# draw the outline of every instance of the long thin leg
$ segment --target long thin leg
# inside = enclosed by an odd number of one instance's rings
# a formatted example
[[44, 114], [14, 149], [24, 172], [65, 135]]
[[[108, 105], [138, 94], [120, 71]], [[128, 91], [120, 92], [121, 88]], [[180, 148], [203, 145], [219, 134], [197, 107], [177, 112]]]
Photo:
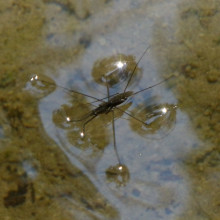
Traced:
[[116, 109], [120, 111], [134, 119], [138, 121], [144, 125], [147, 126], [145, 125], [149, 125], [148, 124], [137, 118], [131, 114], [117, 107], [115, 107]]
[[74, 120], [75, 119], [70, 119], [70, 117], [65, 117], [67, 122], [79, 122], [84, 120], [91, 116], [91, 112], [89, 112], [89, 113], [83, 116], [82, 118]]
[[85, 126], [90, 122], [96, 117], [97, 117], [97, 115], [93, 115], [90, 119], [86, 121], [83, 125], [81, 133], [80, 132], [81, 137], [84, 137], [85, 135]]
[[125, 93], [133, 76], [136, 70], [138, 65], [143, 57], [146, 53], [150, 47], [151, 46], [147, 47], [139, 59], [134, 68], [129, 78], [126, 87], [125, 85], [124, 93]]
[[107, 79], [106, 80], [107, 95], [108, 100], [109, 102], [109, 96], [110, 98], [109, 94], [110, 96], [109, 91], [109, 87]]
[[112, 121], [113, 135], [114, 149], [116, 156], [118, 160], [119, 165], [123, 164], [121, 163], [119, 155], [117, 150], [116, 141], [115, 129], [114, 116], [114, 111], [110, 111], [112, 112]]
[[101, 100], [97, 98], [88, 94], [82, 93], [83, 92], [78, 92], [78, 91], [66, 88], [60, 85], [56, 84], [52, 82], [51, 82], [41, 79], [40, 80], [38, 75], [33, 75], [35, 76], [32, 76], [30, 80], [33, 82], [33, 81], [37, 81], [37, 80], [42, 82], [53, 86], [57, 86], [61, 88], [65, 91], [71, 93], [71, 92], [77, 94], [82, 95], [86, 97], [91, 98], [97, 101], [99, 101]]
[[137, 94], [152, 88], [163, 83], [173, 77], [175, 76], [173, 75], [171, 75], [171, 76], [153, 85], [146, 88], [145, 88], [133, 93], [131, 96], [133, 96]]
[[[115, 129], [115, 125], [114, 120], [115, 122], [114, 115], [114, 110], [110, 111], [112, 112], [112, 122], [113, 136], [114, 149], [118, 162], [120, 166], [121, 164], [120, 157], [119, 157], [116, 144], [116, 140]], [[108, 102], [109, 100], [109, 86], [107, 80], [106, 81], [107, 92], [108, 98]]]

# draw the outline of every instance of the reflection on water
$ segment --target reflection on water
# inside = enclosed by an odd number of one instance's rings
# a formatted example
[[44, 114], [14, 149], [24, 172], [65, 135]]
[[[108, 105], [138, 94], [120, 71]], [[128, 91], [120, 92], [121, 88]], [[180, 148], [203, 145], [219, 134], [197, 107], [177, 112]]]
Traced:
[[[97, 151], [103, 151], [109, 143], [108, 125], [111, 123], [112, 127], [113, 142], [118, 164], [107, 169], [106, 173], [108, 176], [113, 173], [117, 176], [126, 176], [126, 178], [122, 178], [121, 183], [124, 186], [128, 180], [129, 172], [128, 168], [122, 163], [117, 150], [117, 137], [118, 133], [115, 127], [115, 121], [123, 117], [129, 122], [133, 131], [143, 136], [152, 135], [159, 133], [159, 130], [163, 130], [168, 134], [175, 123], [176, 115], [176, 106], [172, 104], [156, 104], [153, 98], [141, 102], [137, 100], [134, 106], [133, 101], [137, 95], [144, 93], [149, 89], [158, 86], [166, 81], [171, 79], [170, 77], [151, 86], [138, 91], [127, 91], [137, 74], [141, 71], [138, 66], [140, 58], [136, 64], [133, 57], [120, 54], [108, 58], [104, 58], [101, 62], [96, 62], [92, 72], [95, 82], [101, 83], [107, 90], [107, 94], [102, 99], [77, 90], [73, 90], [57, 85], [58, 89], [64, 90], [65, 94], [70, 96], [68, 105], [65, 103], [51, 110], [53, 113], [52, 121], [55, 125], [56, 133], [59, 133], [58, 128], [62, 129], [62, 138], [60, 134], [59, 141], [64, 142], [62, 139], [68, 140], [71, 147], [65, 146], [65, 148], [76, 148], [84, 153], [82, 160], [85, 161], [91, 157], [96, 157]], [[55, 87], [56, 85], [42, 78], [37, 75], [33, 75], [30, 80], [34, 89], [45, 90], [45, 85]], [[123, 81], [125, 82], [123, 87], [119, 87]], [[95, 70], [99, 75], [98, 79]], [[86, 99], [94, 100], [90, 102]], [[142, 59], [147, 50], [141, 57]], [[84, 152], [88, 152], [87, 156]], [[116, 178], [116, 182], [120, 181]], [[119, 63], [124, 65], [118, 65]]]
[[140, 135], [145, 137], [150, 136], [147, 138], [156, 138], [158, 139], [163, 138], [171, 132], [175, 125], [176, 117], [176, 112], [177, 106], [173, 104], [166, 104], [168, 103], [160, 104], [153, 104], [152, 101], [154, 100], [146, 100], [146, 104], [141, 104], [134, 109], [132, 115], [134, 115], [142, 121], [146, 123], [145, 124], [141, 123], [137, 123], [136, 119], [130, 121], [130, 126], [132, 127], [133, 131], [138, 133]]
[[[219, 180], [218, 169], [219, 165], [215, 163], [216, 159], [219, 155], [219, 121], [220, 116], [219, 111], [219, 106], [220, 100], [218, 95], [220, 91], [219, 81], [220, 77], [219, 72], [220, 66], [218, 61], [219, 57], [219, 28], [217, 20], [220, 18], [219, 9], [220, 6], [219, 1], [212, 1], [210, 2], [193, 0], [195, 1], [184, 1], [180, 2], [177, 21], [179, 28], [175, 35], [177, 46], [174, 46], [174, 43], [170, 43], [165, 33], [159, 34], [159, 27], [157, 33], [159, 37], [157, 42], [162, 42], [166, 47], [163, 52], [157, 52], [161, 53], [160, 60], [162, 70], [176, 71], [179, 75], [176, 90], [177, 98], [182, 110], [187, 114], [194, 132], [201, 142], [195, 143], [193, 148], [184, 159], [184, 167], [189, 175], [191, 197], [188, 202], [187, 211], [183, 214], [181, 219], [186, 219], [195, 216], [200, 219], [218, 219], [220, 211], [217, 200], [219, 196], [219, 188], [218, 184]], [[210, 161], [215, 161], [213, 165]], [[185, 134], [186, 138], [189, 136]]]
[[124, 186], [128, 183], [130, 175], [129, 172], [128, 168], [125, 165], [117, 164], [113, 166], [110, 166], [106, 171], [106, 177], [109, 182], [117, 183], [115, 184], [118, 186]]
[[[122, 83], [127, 81], [129, 78], [131, 74], [133, 74], [132, 79], [133, 80], [129, 83], [130, 87], [135, 81], [136, 83], [140, 80], [142, 72], [140, 68], [139, 67], [135, 68], [137, 64], [135, 60], [135, 57], [131, 55], [118, 54], [106, 58], [102, 58], [102, 59], [95, 62], [93, 66], [92, 73], [93, 80], [99, 84], [106, 86], [106, 79], [108, 84], [109, 88], [116, 87], [119, 89], [119, 85], [122, 89], [123, 88], [125, 83], [123, 85]], [[134, 75], [133, 73], [134, 69], [135, 71]]]
[[[52, 119], [45, 127], [50, 135], [59, 145], [66, 154], [72, 163], [76, 164], [91, 178], [98, 178], [101, 183], [105, 185], [103, 194], [107, 193], [106, 188], [109, 184], [110, 190], [118, 197], [117, 187], [123, 187], [134, 188], [137, 183], [134, 178], [130, 184], [130, 176], [134, 176], [134, 174], [130, 175], [131, 171], [137, 168], [134, 166], [130, 167], [130, 160], [125, 157], [125, 153], [120, 154], [118, 150], [128, 148], [123, 145], [129, 145], [135, 149], [142, 145], [146, 140], [146, 136], [152, 135], [151, 139], [162, 129], [168, 134], [175, 124], [176, 118], [176, 106], [172, 104], [157, 104], [156, 98], [145, 99], [143, 94], [148, 92], [144, 90], [140, 93], [137, 91], [124, 91], [126, 84], [122, 88], [118, 86], [122, 81], [129, 82], [130, 76], [134, 76], [132, 70], [125, 74], [125, 69], [122, 74], [115, 77], [115, 73], [108, 76], [108, 81], [102, 85], [110, 96], [97, 97], [86, 92], [86, 87], [84, 87], [83, 93], [79, 94], [81, 90], [64, 89], [58, 85], [55, 91], [45, 98], [40, 107], [41, 113], [42, 121], [48, 123], [48, 118]], [[136, 199], [140, 205], [142, 203], [148, 206], [144, 201], [128, 196], [129, 201], [133, 203]], [[113, 119], [116, 126], [114, 135], [111, 131], [110, 127]], [[56, 104], [49, 104], [48, 101], [53, 99], [62, 100]], [[125, 128], [127, 135], [120, 133], [121, 128]], [[132, 141], [127, 141], [126, 137], [132, 136], [133, 133]], [[116, 150], [114, 154], [107, 152], [109, 149]], [[142, 136], [134, 136], [133, 131]], [[108, 85], [108, 82], [114, 82], [114, 85]], [[161, 86], [164, 81], [160, 81], [158, 86]], [[111, 111], [114, 111], [114, 118], [112, 118]], [[177, 182], [181, 181], [181, 178], [176, 178]], [[126, 99], [123, 94], [129, 94]], [[132, 67], [136, 69], [135, 62]], [[141, 178], [144, 183], [147, 180]], [[100, 186], [98, 181], [94, 183]], [[140, 189], [140, 195], [144, 189]], [[159, 202], [155, 197], [155, 203]], [[117, 105], [113, 104], [116, 99]], [[80, 135], [83, 130], [84, 136]], [[104, 156], [108, 158], [103, 161]], [[105, 57], [105, 60], [112, 60]], [[112, 75], [114, 80], [110, 79]], [[102, 166], [101, 169], [96, 166]], [[121, 58], [122, 55], [116, 57]], [[44, 107], [47, 109], [45, 113]], [[143, 171], [146, 172], [145, 167]], [[137, 189], [132, 189], [138, 191]]]
[[[1, 208], [0, 212], [5, 219], [150, 219], [218, 219], [220, 211], [219, 206], [218, 174], [219, 160], [219, 11], [220, 1], [178, 0], [155, 1], [145, 0], [129, 1], [68, 1], [54, 0], [39, 1], [1, 1], [1, 40], [0, 109], [0, 130]], [[176, 78], [147, 91], [127, 98], [126, 102], [118, 109], [114, 109], [115, 138], [119, 160], [115, 154], [112, 126], [112, 114], [101, 114], [85, 125], [89, 113], [99, 106], [99, 100], [108, 96], [108, 86], [110, 96], [123, 90], [136, 62], [147, 46], [151, 46], [149, 51], [141, 60], [127, 91], [135, 92], [155, 84], [170, 75], [176, 75]], [[36, 73], [46, 81], [34, 84], [29, 81], [31, 73]], [[90, 98], [70, 91], [79, 91], [91, 96]], [[60, 90], [57, 85], [61, 85], [69, 89]], [[84, 130], [83, 139], [79, 134]], [[125, 70], [130, 64], [130, 72]]]

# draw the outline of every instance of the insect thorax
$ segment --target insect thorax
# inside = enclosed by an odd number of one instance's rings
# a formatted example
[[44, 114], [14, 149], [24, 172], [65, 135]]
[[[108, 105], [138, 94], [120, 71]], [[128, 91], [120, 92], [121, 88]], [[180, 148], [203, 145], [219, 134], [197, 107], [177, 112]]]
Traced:
[[134, 93], [131, 91], [127, 91], [129, 92], [125, 92], [117, 94], [110, 99], [109, 101], [110, 105], [114, 106], [114, 107], [121, 104], [126, 101], [128, 97], [132, 95]]

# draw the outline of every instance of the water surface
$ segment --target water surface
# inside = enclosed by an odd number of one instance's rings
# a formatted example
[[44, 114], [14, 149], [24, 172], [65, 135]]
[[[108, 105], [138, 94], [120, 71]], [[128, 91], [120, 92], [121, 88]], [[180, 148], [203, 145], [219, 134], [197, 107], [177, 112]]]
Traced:
[[[96, 1], [95, 4], [84, 1], [48, 1], [21, 2], [13, 3], [9, 1], [0, 3], [1, 9], [1, 53], [0, 96], [1, 104], [0, 113], [1, 125], [0, 129], [1, 147], [1, 212], [5, 219], [164, 219], [219, 219], [219, 197], [218, 192], [219, 172], [219, 92], [220, 88], [219, 45], [219, 5], [218, 1], [156, 1]], [[89, 124], [85, 139], [81, 140], [78, 136], [80, 126], [62, 126], [62, 118], [58, 114], [64, 107], [73, 106], [72, 114], [78, 116], [91, 110], [93, 106], [83, 104], [89, 101], [85, 96], [78, 101], [57, 86], [34, 87], [30, 82], [31, 75], [37, 74], [58, 85], [92, 95], [99, 98], [106, 97], [106, 87], [97, 83], [93, 76], [94, 65], [114, 55], [132, 56], [137, 61], [149, 45], [150, 49], [139, 64], [140, 74], [128, 89], [134, 91], [153, 85], [173, 74], [175, 78], [134, 97], [131, 108], [137, 116], [142, 107], [153, 110], [153, 106], [175, 106], [172, 117], [162, 123], [161, 127], [146, 131], [133, 123], [129, 117], [118, 115], [115, 121], [117, 147], [120, 158], [126, 169], [126, 175], [118, 179], [116, 175], [106, 175], [107, 170], [118, 163], [114, 150], [111, 122], [111, 117], [98, 118]], [[123, 82], [117, 89], [124, 88]]]

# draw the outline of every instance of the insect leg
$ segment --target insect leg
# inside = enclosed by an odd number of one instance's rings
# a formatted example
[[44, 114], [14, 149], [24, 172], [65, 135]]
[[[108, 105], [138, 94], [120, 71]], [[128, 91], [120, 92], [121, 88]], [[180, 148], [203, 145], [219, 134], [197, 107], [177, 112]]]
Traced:
[[91, 116], [91, 112], [89, 112], [89, 113], [83, 116], [82, 118], [78, 119], [70, 119], [70, 117], [66, 117], [67, 122], [79, 122], [84, 120]]
[[171, 75], [171, 76], [153, 85], [146, 88], [145, 88], [133, 93], [131, 96], [133, 96], [137, 94], [152, 88], [163, 83], [168, 80], [172, 78], [173, 77], [175, 76], [173, 75]]
[[147, 126], [148, 124], [139, 119], [131, 114], [125, 111], [124, 111], [117, 107], [115, 107], [116, 109], [122, 112], [136, 120], [143, 124], [143, 125]]
[[121, 163], [119, 155], [117, 149], [116, 142], [115, 129], [115, 125], [114, 120], [115, 122], [114, 117], [114, 110], [110, 112], [112, 112], [112, 122], [113, 136], [114, 149], [116, 156], [118, 160], [119, 165], [123, 164]]
[[107, 79], [107, 77], [105, 77], [106, 82], [107, 94], [107, 100], [109, 101], [110, 96], [109, 91], [109, 87]]
[[151, 46], [148, 46], [143, 53], [136, 64], [130, 76], [126, 85], [124, 89], [124, 93], [125, 93], [133, 76], [135, 72], [135, 70], [136, 70], [138, 65], [143, 57], [146, 53], [150, 47]]
[[93, 115], [93, 116], [84, 123], [83, 122], [82, 130], [80, 134], [81, 137], [84, 137], [85, 135], [85, 126], [96, 117], [97, 117], [97, 115]]

